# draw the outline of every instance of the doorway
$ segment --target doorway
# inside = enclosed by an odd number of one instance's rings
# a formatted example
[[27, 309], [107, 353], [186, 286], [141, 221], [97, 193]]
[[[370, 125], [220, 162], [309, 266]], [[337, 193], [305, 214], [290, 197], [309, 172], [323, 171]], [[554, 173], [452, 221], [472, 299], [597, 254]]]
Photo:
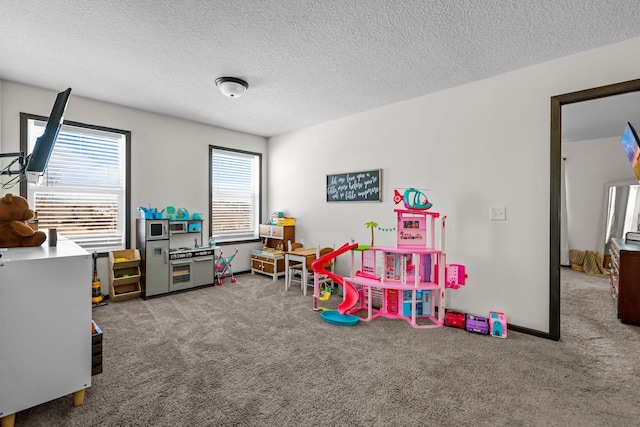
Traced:
[[549, 290], [549, 332], [547, 338], [555, 340], [560, 340], [560, 245], [561, 223], [561, 185], [562, 175], [561, 171], [562, 153], [561, 147], [562, 139], [562, 106], [582, 102], [633, 92], [640, 91], [640, 79], [628, 81], [551, 97], [550, 152], [550, 237]]

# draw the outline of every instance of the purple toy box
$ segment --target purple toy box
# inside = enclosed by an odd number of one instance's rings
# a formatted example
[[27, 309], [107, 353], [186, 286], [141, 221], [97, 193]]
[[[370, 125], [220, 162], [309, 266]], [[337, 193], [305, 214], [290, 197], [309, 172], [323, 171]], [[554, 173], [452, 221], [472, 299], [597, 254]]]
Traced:
[[489, 322], [487, 318], [470, 314], [467, 314], [466, 323], [466, 331], [470, 332], [487, 335], [489, 334]]

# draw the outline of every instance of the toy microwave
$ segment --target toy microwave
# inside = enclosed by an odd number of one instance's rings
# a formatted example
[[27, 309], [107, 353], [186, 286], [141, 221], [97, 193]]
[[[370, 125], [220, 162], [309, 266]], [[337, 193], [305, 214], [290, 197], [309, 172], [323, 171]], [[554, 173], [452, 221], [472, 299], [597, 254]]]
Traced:
[[169, 221], [169, 230], [170, 234], [188, 233], [188, 222], [186, 221]]

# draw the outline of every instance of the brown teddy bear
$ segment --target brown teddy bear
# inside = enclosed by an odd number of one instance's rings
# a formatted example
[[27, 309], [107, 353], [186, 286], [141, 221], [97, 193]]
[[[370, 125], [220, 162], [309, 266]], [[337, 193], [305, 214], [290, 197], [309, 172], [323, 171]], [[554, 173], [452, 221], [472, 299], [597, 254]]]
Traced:
[[34, 211], [30, 209], [27, 200], [21, 196], [13, 195], [9, 193], [0, 199], [0, 247], [32, 247], [41, 245], [46, 239], [46, 234], [41, 231], [35, 231], [27, 224], [27, 220], [34, 218]]

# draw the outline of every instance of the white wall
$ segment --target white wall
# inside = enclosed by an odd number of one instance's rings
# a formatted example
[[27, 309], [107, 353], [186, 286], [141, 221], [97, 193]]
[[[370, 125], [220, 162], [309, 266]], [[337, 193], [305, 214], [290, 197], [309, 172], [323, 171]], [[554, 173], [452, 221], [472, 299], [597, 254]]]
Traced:
[[[640, 38], [549, 62], [272, 138], [269, 142], [269, 210], [282, 210], [297, 218], [296, 236], [311, 245], [342, 244], [351, 236], [366, 244], [370, 238], [364, 222], [374, 220], [382, 227], [393, 225], [393, 188], [398, 187], [425, 188], [435, 210], [447, 215], [447, 262], [466, 264], [469, 276], [466, 288], [449, 292], [447, 306], [482, 315], [492, 310], [505, 311], [509, 322], [540, 331], [549, 332], [549, 260], [550, 98], [555, 95], [637, 78], [640, 67], [640, 57], [626, 54], [640, 50]], [[326, 203], [324, 186], [326, 174], [364, 170], [383, 168], [383, 203]], [[507, 220], [502, 222], [488, 220], [491, 206], [507, 206]], [[392, 234], [377, 233], [377, 245], [395, 244]], [[336, 263], [339, 273], [347, 274], [348, 263], [346, 257]]]
[[[351, 237], [366, 243], [371, 236], [363, 223], [374, 220], [382, 227], [393, 224], [392, 188], [413, 186], [425, 189], [436, 210], [447, 215], [447, 262], [467, 264], [469, 276], [467, 287], [451, 293], [447, 305], [482, 315], [493, 309], [506, 312], [510, 323], [548, 332], [549, 273], [549, 100], [551, 96], [638, 78], [640, 56], [627, 55], [640, 49], [639, 38], [575, 55], [272, 138], [263, 158], [268, 179], [268, 211], [281, 210], [297, 218], [297, 236], [308, 245], [339, 245]], [[72, 94], [67, 119], [133, 131], [132, 219], [137, 216], [137, 205], [180, 206], [205, 212], [207, 196], [207, 146], [213, 144], [264, 152], [268, 146], [263, 138], [81, 98]], [[48, 116], [56, 93], [3, 80], [0, 89], [0, 149], [4, 152], [19, 150], [19, 111]], [[363, 170], [383, 168], [383, 203], [325, 203], [325, 174]], [[507, 206], [507, 222], [489, 222], [490, 206]], [[243, 246], [234, 266], [235, 271], [248, 269], [249, 249]], [[394, 244], [393, 235], [378, 232], [376, 239], [378, 245]], [[347, 261], [340, 258], [337, 265], [339, 271], [346, 275]]]
[[[602, 256], [604, 249], [603, 225], [605, 210], [608, 200], [605, 184], [609, 183], [627, 181], [637, 181], [620, 143], [620, 137], [614, 137], [566, 143], [562, 144], [562, 155], [566, 158], [565, 165], [565, 171], [567, 190], [567, 208], [569, 249], [598, 251]], [[621, 136], [624, 129], [620, 129]]]
[[[190, 213], [195, 211], [204, 213], [204, 238], [207, 243], [209, 218], [208, 203], [209, 193], [208, 156], [209, 144], [263, 153], [263, 184], [266, 189], [267, 166], [268, 158], [265, 138], [97, 101], [80, 97], [72, 92], [65, 116], [67, 120], [132, 131], [131, 154], [132, 169], [131, 174], [131, 247], [135, 247], [135, 218], [139, 217], [138, 206], [164, 207], [168, 205], [187, 208]], [[19, 112], [48, 116], [57, 92], [7, 81], [2, 81], [0, 96], [0, 152], [19, 152]], [[234, 260], [234, 271], [245, 271], [250, 269], [249, 252], [260, 244], [245, 244], [237, 246], [240, 251]], [[108, 293], [106, 267], [100, 273], [104, 293]], [[59, 91], [73, 86], [73, 82], [62, 82]], [[266, 191], [263, 191], [263, 202], [266, 207]], [[12, 192], [19, 193], [19, 187], [13, 187]]]

